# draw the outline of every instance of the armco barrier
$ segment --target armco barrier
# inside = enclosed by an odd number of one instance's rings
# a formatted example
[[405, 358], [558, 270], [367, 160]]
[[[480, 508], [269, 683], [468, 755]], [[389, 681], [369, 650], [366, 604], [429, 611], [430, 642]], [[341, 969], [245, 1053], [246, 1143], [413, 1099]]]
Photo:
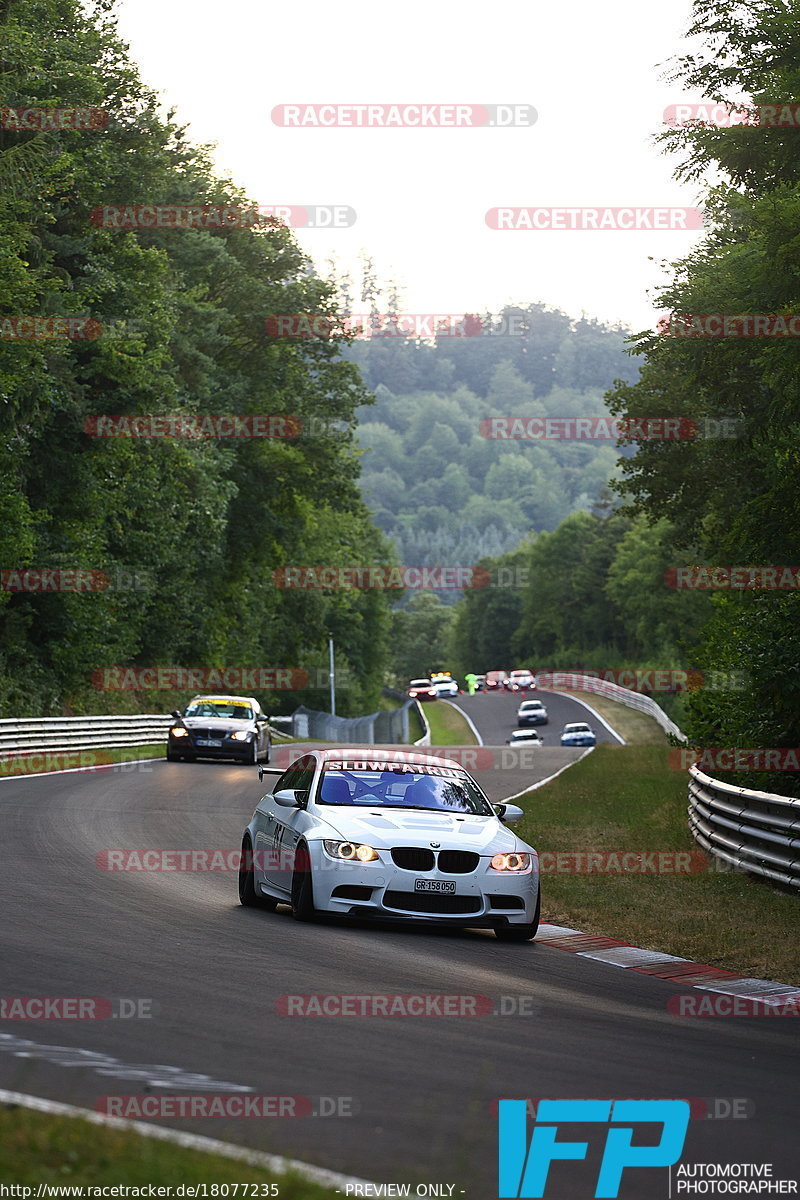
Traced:
[[310, 738], [315, 741], [330, 741], [358, 745], [379, 743], [408, 744], [410, 735], [409, 710], [413, 702], [406, 697], [401, 707], [390, 711], [378, 711], [358, 718], [345, 718], [314, 710], [301, 706], [292, 715], [292, 735], [299, 738]]
[[780, 796], [741, 787], [709, 777], [693, 765], [689, 769], [689, 825], [694, 837], [702, 848], [730, 865], [795, 888], [800, 888], [800, 799]]
[[589, 692], [607, 697], [629, 707], [640, 711], [653, 718], [665, 732], [685, 741], [685, 737], [679, 728], [650, 696], [624, 688], [616, 684], [591, 676], [574, 673], [552, 671], [537, 675], [537, 685], [545, 689]]
[[0, 758], [9, 754], [34, 753], [61, 750], [82, 750], [103, 747], [110, 748], [165, 743], [172, 719], [169, 714], [138, 714], [130, 716], [92, 716], [19, 719], [10, 718], [0, 719]]

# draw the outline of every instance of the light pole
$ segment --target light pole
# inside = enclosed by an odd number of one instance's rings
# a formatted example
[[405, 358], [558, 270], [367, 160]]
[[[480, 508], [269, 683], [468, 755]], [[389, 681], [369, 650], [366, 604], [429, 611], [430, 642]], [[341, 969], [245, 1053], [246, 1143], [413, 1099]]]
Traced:
[[329, 634], [328, 640], [329, 654], [329, 676], [330, 698], [330, 708], [332, 717], [336, 715], [335, 698], [335, 681], [334, 658], [334, 643], [332, 635]]

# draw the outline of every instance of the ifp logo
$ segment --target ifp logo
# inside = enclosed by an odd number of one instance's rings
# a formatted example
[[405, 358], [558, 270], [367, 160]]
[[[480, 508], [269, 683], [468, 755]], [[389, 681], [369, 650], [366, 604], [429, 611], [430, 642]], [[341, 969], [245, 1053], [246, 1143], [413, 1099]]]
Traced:
[[[683, 1100], [542, 1100], [538, 1105], [534, 1129], [529, 1146], [527, 1139], [527, 1106], [525, 1100], [499, 1100], [499, 1168], [498, 1197], [502, 1200], [525, 1200], [544, 1197], [550, 1164], [557, 1160], [584, 1160], [589, 1142], [556, 1140], [559, 1123], [609, 1124], [595, 1194], [596, 1200], [614, 1200], [618, 1195], [624, 1169], [630, 1167], [667, 1167], [678, 1161], [682, 1152], [690, 1117], [690, 1104]], [[656, 1145], [633, 1145], [633, 1124], [656, 1123], [662, 1126], [660, 1139]]]

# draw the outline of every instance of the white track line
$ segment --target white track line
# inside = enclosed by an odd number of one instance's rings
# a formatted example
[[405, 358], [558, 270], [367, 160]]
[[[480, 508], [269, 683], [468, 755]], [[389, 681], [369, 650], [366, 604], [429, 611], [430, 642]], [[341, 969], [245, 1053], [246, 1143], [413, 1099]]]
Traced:
[[205, 1153], [213, 1153], [264, 1168], [278, 1175], [294, 1172], [305, 1180], [336, 1190], [345, 1189], [347, 1185], [368, 1185], [374, 1190], [375, 1184], [363, 1179], [346, 1175], [282, 1156], [269, 1154], [203, 1136], [141, 1122], [112, 1117], [86, 1109], [26, 1094], [0, 1089], [0, 1104], [24, 1107], [52, 1115], [83, 1119], [92, 1124], [105, 1126], [119, 1130], [128, 1130], [143, 1136], [172, 1143], [181, 1147]]
[[477, 740], [477, 745], [482, 746], [485, 744], [481, 736], [474, 723], [465, 711], [453, 702], [445, 700], [444, 702], [454, 708], [463, 716]]
[[569, 768], [575, 765], [593, 751], [596, 747], [587, 747], [582, 755], [578, 758], [568, 763], [553, 774], [539, 781], [532, 784], [521, 791], [498, 802], [499, 803], [506, 803], [522, 796], [547, 784]]

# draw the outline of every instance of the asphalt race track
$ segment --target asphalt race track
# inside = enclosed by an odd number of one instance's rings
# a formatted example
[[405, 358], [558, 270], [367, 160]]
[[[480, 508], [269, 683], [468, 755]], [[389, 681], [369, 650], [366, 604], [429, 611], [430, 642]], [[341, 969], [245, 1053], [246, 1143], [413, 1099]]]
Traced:
[[[246, 1088], [245, 1095], [310, 1096], [312, 1109], [343, 1114], [277, 1119], [171, 1119], [164, 1124], [288, 1155], [379, 1183], [456, 1184], [453, 1195], [486, 1200], [497, 1196], [497, 1125], [492, 1104], [500, 1097], [739, 1099], [746, 1119], [692, 1119], [683, 1162], [772, 1163], [774, 1178], [797, 1178], [800, 1150], [791, 1130], [797, 1094], [797, 1031], [791, 1019], [681, 1019], [667, 1012], [667, 997], [689, 989], [538, 944], [501, 944], [488, 932], [445, 932], [327, 923], [301, 925], [283, 907], [274, 914], [239, 907], [235, 871], [112, 872], [100, 869], [95, 856], [109, 849], [236, 849], [261, 790], [254, 767], [156, 762], [111, 769], [0, 781], [0, 874], [3, 902], [0, 997], [104, 997], [151, 1015], [93, 1020], [0, 1020], [0, 1087], [93, 1108], [104, 1096], [216, 1094]], [[490, 997], [498, 1016], [294, 1017], [281, 1015], [280, 996], [300, 993], [477, 995]], [[570, 1126], [559, 1138], [589, 1140], [587, 1163], [555, 1163], [545, 1196], [552, 1200], [592, 1197], [604, 1138], [592, 1127]], [[479, 696], [460, 700], [487, 740], [512, 727], [516, 697]], [[619, 1195], [625, 1200], [668, 1197], [666, 1170], [626, 1170]], [[561, 698], [547, 697], [553, 743], [562, 723]], [[517, 774], [491, 768], [495, 794]]]
[[[517, 708], [524, 699], [542, 699], [548, 712], [549, 724], [527, 728], [535, 728], [547, 748], [560, 748], [560, 734], [565, 724], [572, 722], [586, 722], [594, 729], [599, 743], [619, 744], [619, 739], [615, 737], [581, 704], [571, 698], [555, 692], [538, 690], [522, 693], [495, 692], [477, 693], [473, 696], [461, 695], [454, 703], [473, 721], [487, 745], [502, 745], [514, 729], [519, 728], [516, 719]], [[591, 704], [591, 696], [586, 699]]]

